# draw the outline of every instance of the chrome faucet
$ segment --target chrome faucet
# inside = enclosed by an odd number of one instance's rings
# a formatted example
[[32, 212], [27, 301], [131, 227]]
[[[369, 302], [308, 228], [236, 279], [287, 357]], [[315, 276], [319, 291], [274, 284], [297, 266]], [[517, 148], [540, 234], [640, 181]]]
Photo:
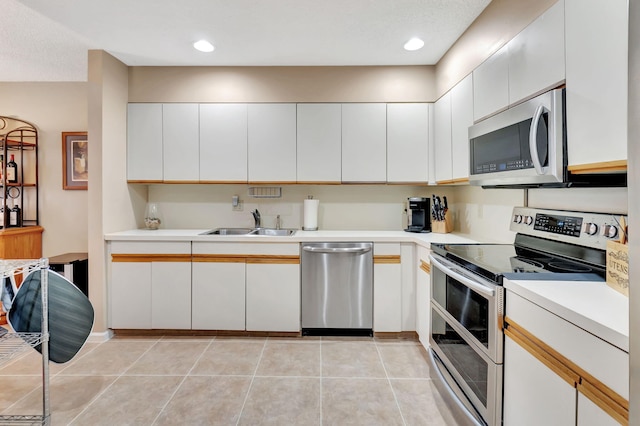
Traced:
[[279, 230], [281, 227], [281, 219], [280, 215], [277, 215], [276, 220], [276, 230]]
[[257, 208], [251, 212], [254, 218], [255, 224], [255, 228], [260, 228], [261, 226], [261, 216]]

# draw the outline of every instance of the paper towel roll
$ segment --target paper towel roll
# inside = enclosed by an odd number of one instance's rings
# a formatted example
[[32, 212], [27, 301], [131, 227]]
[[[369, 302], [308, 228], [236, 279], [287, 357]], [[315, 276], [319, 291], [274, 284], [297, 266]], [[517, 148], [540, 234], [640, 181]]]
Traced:
[[318, 229], [318, 212], [319, 200], [315, 199], [305, 199], [303, 203], [304, 213], [303, 230], [314, 231]]

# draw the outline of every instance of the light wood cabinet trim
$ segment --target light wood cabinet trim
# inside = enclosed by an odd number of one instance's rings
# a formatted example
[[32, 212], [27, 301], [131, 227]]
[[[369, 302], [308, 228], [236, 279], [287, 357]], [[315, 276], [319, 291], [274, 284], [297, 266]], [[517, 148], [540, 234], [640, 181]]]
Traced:
[[574, 174], [606, 173], [613, 172], [623, 172], [627, 171], [627, 160], [618, 160], [616, 161], [612, 161], [593, 163], [576, 165], [572, 165], [568, 166], [568, 171]]
[[300, 257], [295, 255], [275, 255], [277, 256], [269, 255], [251, 255], [246, 258], [246, 263], [249, 264], [300, 264]]
[[132, 184], [157, 184], [164, 183], [164, 181], [162, 180], [127, 180], [127, 183]]
[[452, 179], [436, 181], [437, 186], [438, 185], [447, 185], [460, 184], [469, 183], [469, 178], [455, 178], [457, 179]]
[[374, 255], [373, 258], [373, 263], [376, 264], [400, 264], [401, 262], [401, 256], [399, 255]]
[[245, 180], [244, 181], [238, 180], [231, 180], [227, 181], [221, 180], [200, 180], [196, 183], [207, 184], [245, 184], [249, 183]]
[[[622, 425], [628, 425], [629, 420], [628, 403], [625, 399], [622, 400], [626, 405], [621, 405], [618, 400], [613, 399], [611, 395], [604, 392], [595, 385], [584, 378], [582, 378], [577, 389], [590, 400]], [[613, 396], [620, 398], [615, 392]]]
[[202, 182], [198, 180], [197, 180], [163, 180], [162, 183], [167, 184], [198, 184]]
[[390, 185], [403, 185], [422, 186], [429, 186], [429, 183], [427, 182], [406, 181], [405, 181], [396, 181], [392, 182], [388, 182], [385, 184]]
[[297, 181], [296, 184], [305, 185], [339, 185], [342, 183], [339, 181]]
[[191, 262], [192, 257], [191, 254], [111, 254], [112, 262]]
[[221, 263], [246, 263], [247, 255], [220, 254], [196, 254], [192, 256], [192, 261], [195, 262]]
[[428, 274], [430, 274], [430, 270], [431, 270], [430, 266], [431, 265], [423, 260], [420, 260], [420, 269], [427, 273]]
[[579, 383], [580, 377], [556, 359], [550, 354], [532, 342], [528, 339], [510, 324], [505, 330], [505, 335], [509, 337], [520, 346], [550, 369], [561, 378], [574, 388]]
[[[505, 321], [506, 325], [505, 334], [546, 365], [562, 378], [575, 387], [593, 402], [623, 424], [628, 424], [628, 414], [629, 404], [627, 400], [573, 362], [568, 359], [507, 317]], [[544, 362], [549, 359], [550, 363]]]

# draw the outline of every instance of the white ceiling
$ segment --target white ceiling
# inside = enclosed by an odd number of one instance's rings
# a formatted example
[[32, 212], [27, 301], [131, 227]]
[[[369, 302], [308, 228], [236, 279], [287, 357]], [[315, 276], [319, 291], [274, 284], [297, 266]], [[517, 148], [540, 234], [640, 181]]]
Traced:
[[[88, 49], [103, 49], [130, 66], [233, 66], [398, 65], [434, 65], [488, 4], [491, 0], [189, 0], [181, 2], [168, 0], [0, 0], [0, 81], [86, 81]], [[216, 47], [214, 52], [206, 54], [193, 50], [192, 43], [202, 38], [210, 40]], [[425, 48], [409, 53], [401, 46], [412, 37], [421, 37], [425, 42]]]

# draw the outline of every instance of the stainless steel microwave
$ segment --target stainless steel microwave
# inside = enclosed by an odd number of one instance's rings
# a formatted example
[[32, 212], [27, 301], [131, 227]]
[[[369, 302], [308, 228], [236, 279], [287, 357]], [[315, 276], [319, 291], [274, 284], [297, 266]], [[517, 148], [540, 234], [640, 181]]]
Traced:
[[563, 186], [566, 181], [566, 140], [564, 107], [565, 103], [565, 89], [555, 89], [495, 115], [469, 127], [470, 163], [470, 184], [492, 187], [509, 186], [531, 187], [540, 186]]

